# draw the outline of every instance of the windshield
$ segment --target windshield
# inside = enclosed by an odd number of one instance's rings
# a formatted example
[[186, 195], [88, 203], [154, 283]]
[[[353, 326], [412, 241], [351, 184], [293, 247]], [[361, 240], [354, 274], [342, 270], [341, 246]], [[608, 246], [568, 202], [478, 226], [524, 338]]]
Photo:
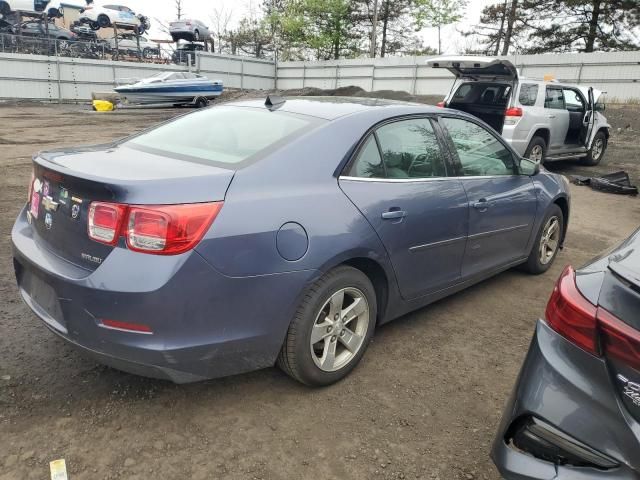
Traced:
[[156, 153], [213, 164], [234, 165], [249, 159], [284, 142], [292, 136], [318, 123], [319, 119], [280, 112], [272, 112], [264, 109], [241, 107], [215, 107], [181, 117], [131, 139], [124, 145], [141, 148]]

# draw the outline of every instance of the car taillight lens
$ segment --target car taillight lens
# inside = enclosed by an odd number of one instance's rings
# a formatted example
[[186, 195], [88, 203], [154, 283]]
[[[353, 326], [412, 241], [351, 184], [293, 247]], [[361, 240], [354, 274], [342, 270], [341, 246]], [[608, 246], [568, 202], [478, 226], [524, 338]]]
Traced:
[[549, 325], [560, 334], [581, 348], [594, 355], [599, 355], [597, 335], [596, 307], [587, 300], [578, 290], [575, 280], [575, 273], [572, 267], [568, 265], [562, 273], [554, 288], [546, 309], [546, 319]]
[[606, 310], [601, 307], [597, 307], [584, 298], [576, 286], [574, 269], [569, 266], [562, 273], [554, 289], [546, 309], [546, 318], [549, 325], [560, 334], [579, 347], [596, 356], [604, 355], [611, 359], [619, 361], [635, 369], [640, 371], [640, 332], [622, 321]]
[[149, 206], [114, 204], [99, 202], [92, 202], [89, 214], [89, 237], [95, 240], [112, 245], [116, 244], [120, 235], [125, 237], [128, 248], [134, 251], [162, 255], [176, 255], [190, 250], [200, 241], [215, 219], [224, 202]]
[[603, 351], [607, 357], [621, 362], [639, 371], [640, 371], [640, 332], [631, 327], [617, 318], [609, 312], [601, 308], [598, 308], [597, 316], [600, 329], [601, 343]]
[[519, 107], [510, 107], [512, 108], [508, 108], [505, 112], [505, 116], [510, 117], [522, 117], [523, 115], [523, 109]]
[[444, 108], [446, 105], [444, 101], [441, 101], [436, 104], [437, 107]]
[[127, 208], [125, 205], [100, 202], [93, 202], [90, 206], [88, 218], [88, 233], [90, 238], [96, 241], [110, 245], [117, 244], [122, 224]]

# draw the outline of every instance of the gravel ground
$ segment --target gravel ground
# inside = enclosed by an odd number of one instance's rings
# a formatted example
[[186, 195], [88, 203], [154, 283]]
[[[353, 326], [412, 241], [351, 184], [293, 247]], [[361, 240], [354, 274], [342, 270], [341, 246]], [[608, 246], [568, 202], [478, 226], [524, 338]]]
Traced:
[[[181, 386], [126, 374], [89, 361], [48, 332], [21, 302], [13, 278], [10, 243], [10, 226], [26, 199], [31, 154], [40, 149], [78, 143], [98, 143], [126, 135], [182, 112], [162, 109], [127, 109], [108, 114], [95, 114], [82, 106], [0, 105], [0, 209], [4, 214], [0, 219], [0, 480], [48, 478], [48, 461], [65, 457], [71, 479], [216, 478], [246, 479], [313, 478], [395, 479], [498, 479], [488, 454], [494, 432], [530, 341], [536, 319], [543, 312], [547, 298], [560, 271], [568, 263], [579, 265], [630, 234], [640, 222], [640, 200], [591, 191], [585, 187], [573, 187], [573, 209], [567, 245], [550, 272], [535, 278], [513, 270], [380, 328], [361, 365], [347, 380], [326, 389], [312, 390], [299, 385], [274, 368], [241, 376]], [[625, 168], [640, 183], [640, 160], [637, 147], [640, 128], [640, 107], [614, 106], [607, 113], [615, 129], [605, 163], [594, 169], [585, 169], [567, 162], [550, 167], [562, 173], [595, 173]]]

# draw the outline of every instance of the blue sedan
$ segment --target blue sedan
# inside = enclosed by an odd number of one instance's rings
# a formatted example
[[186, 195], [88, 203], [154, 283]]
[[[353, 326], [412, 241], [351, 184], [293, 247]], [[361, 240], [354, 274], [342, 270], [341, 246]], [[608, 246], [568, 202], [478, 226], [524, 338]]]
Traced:
[[570, 202], [567, 181], [518, 156], [490, 127], [466, 113], [421, 105], [368, 99], [313, 98], [272, 98], [218, 106], [186, 115], [112, 144], [44, 152], [35, 156], [27, 203], [12, 230], [15, 269], [21, 297], [52, 332], [106, 364], [122, 370], [181, 383], [250, 371], [278, 364], [290, 376], [308, 385], [327, 385], [342, 379], [358, 364], [378, 326], [515, 266], [537, 275], [549, 269], [563, 243], [569, 217]]

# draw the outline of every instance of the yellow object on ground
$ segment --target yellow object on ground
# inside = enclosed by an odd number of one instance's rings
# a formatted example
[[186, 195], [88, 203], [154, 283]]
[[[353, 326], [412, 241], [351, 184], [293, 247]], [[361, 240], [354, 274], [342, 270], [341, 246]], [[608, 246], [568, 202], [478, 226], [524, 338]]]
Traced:
[[94, 100], [93, 102], [93, 106], [94, 110], [99, 112], [112, 111], [115, 109], [114, 105], [112, 102], [104, 100]]

